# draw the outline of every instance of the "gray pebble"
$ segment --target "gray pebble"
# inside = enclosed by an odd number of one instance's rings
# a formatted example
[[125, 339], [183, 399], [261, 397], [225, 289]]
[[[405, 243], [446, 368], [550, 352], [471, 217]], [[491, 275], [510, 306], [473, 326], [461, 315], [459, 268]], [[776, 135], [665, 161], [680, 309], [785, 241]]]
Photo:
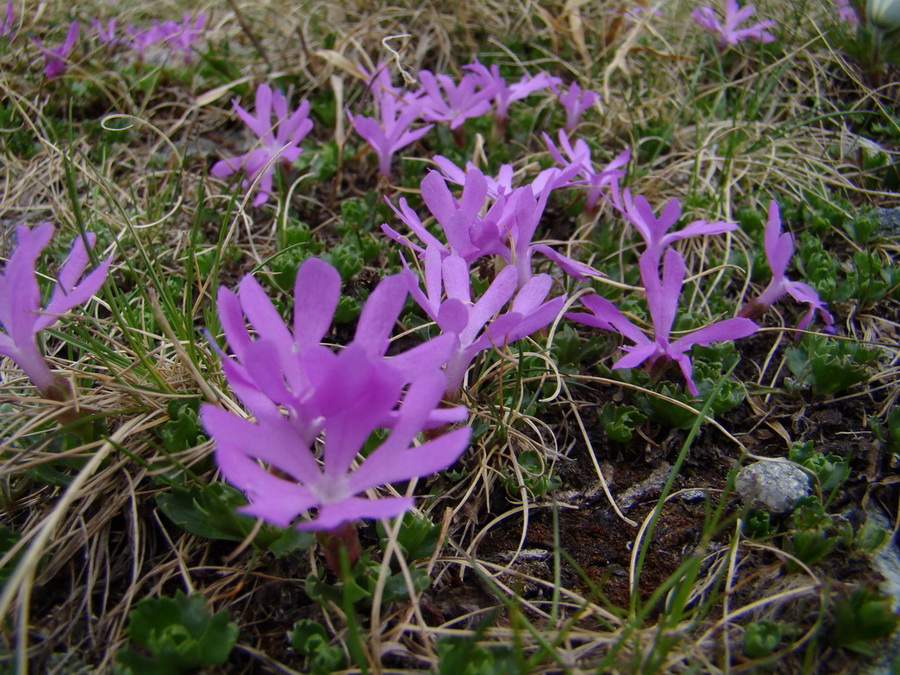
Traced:
[[735, 486], [738, 493], [746, 504], [752, 508], [760, 508], [772, 513], [784, 513], [790, 511], [799, 499], [809, 494], [809, 481], [807, 475], [797, 467], [787, 463], [770, 461], [758, 461], [743, 468], [737, 476]]

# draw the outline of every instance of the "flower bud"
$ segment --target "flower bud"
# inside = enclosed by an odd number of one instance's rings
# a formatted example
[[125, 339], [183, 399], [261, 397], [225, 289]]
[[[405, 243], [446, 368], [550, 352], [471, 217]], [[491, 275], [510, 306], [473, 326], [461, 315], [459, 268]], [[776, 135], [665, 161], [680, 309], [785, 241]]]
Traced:
[[891, 31], [900, 27], [900, 0], [867, 0], [866, 7], [866, 13], [868, 22], [884, 31]]

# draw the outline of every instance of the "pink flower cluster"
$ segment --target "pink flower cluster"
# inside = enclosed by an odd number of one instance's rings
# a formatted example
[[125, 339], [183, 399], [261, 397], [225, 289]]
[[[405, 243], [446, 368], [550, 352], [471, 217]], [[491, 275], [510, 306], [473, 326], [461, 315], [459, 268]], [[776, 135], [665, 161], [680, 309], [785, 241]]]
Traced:
[[[137, 28], [130, 24], [127, 31], [130, 37], [130, 46], [143, 57], [152, 46], [163, 46], [174, 54], [179, 54], [186, 60], [190, 61], [193, 55], [194, 44], [202, 35], [205, 29], [206, 19], [205, 13], [200, 12], [194, 20], [187, 12], [180, 23], [170, 20], [162, 21], [154, 20], [152, 26], [148, 28]], [[112, 30], [108, 30], [105, 35], [101, 35], [101, 39], [106, 38], [105, 43], [113, 39]]]
[[[464, 420], [467, 412], [463, 407], [440, 407], [448, 379], [440, 367], [449, 359], [454, 341], [450, 334], [438, 337], [400, 354], [387, 357], [390, 335], [407, 297], [407, 282], [399, 275], [385, 278], [369, 297], [363, 309], [353, 341], [336, 354], [322, 343], [340, 298], [340, 275], [323, 260], [308, 259], [299, 269], [296, 282], [293, 328], [287, 328], [253, 276], [244, 277], [237, 295], [222, 287], [218, 297], [220, 319], [234, 358], [224, 358], [223, 365], [229, 384], [255, 418], [253, 422], [209, 404], [202, 406], [202, 421], [216, 442], [216, 459], [225, 477], [246, 492], [252, 502], [241, 510], [284, 527], [333, 531], [360, 518], [375, 519], [396, 516], [412, 507], [411, 497], [370, 498], [364, 493], [379, 486], [432, 474], [454, 463], [468, 445], [470, 429], [463, 426], [415, 446], [415, 440], [421, 431]], [[388, 430], [387, 438], [363, 459], [358, 454], [376, 429]], [[316, 518], [297, 522], [297, 518], [315, 507]], [[257, 337], [251, 337], [246, 320]]]
[[[169, 20], [161, 22], [155, 19], [151, 28], [139, 29], [130, 24], [127, 31], [129, 37], [120, 39], [116, 37], [116, 19], [109, 19], [105, 26], [98, 18], [93, 18], [90, 23], [95, 38], [104, 45], [125, 44], [143, 57], [151, 46], [163, 46], [172, 53], [181, 55], [187, 61], [191, 60], [195, 42], [203, 35], [206, 19], [205, 14], [201, 13], [194, 20], [186, 13], [181, 23]], [[72, 21], [62, 44], [55, 47], [46, 47], [41, 40], [34, 40], [45, 59], [44, 75], [48, 79], [53, 79], [63, 74], [67, 69], [70, 56], [78, 40], [80, 29], [79, 21]], [[5, 16], [0, 23], [0, 35], [12, 40], [16, 34], [15, 27], [14, 3], [10, 0], [7, 4]]]
[[[517, 82], [507, 83], [496, 65], [487, 66], [476, 61], [464, 67], [466, 73], [457, 80], [446, 74], [436, 74], [428, 70], [420, 70], [417, 75], [421, 85], [418, 90], [407, 90], [393, 86], [387, 64], [379, 63], [374, 75], [361, 68], [362, 75], [368, 80], [375, 101], [376, 117], [347, 113], [356, 132], [367, 141], [378, 156], [380, 175], [390, 176], [392, 157], [397, 151], [421, 138], [431, 127], [433, 123], [446, 123], [451, 130], [458, 131], [466, 120], [486, 114], [493, 108], [495, 119], [502, 125], [508, 117], [510, 105], [546, 88], [557, 92], [561, 79], [542, 72], [533, 76], [525, 73]], [[575, 83], [559, 99], [566, 111], [566, 130], [571, 132], [575, 127], [581, 114], [600, 100], [596, 93], [582, 90]], [[431, 124], [415, 129], [409, 129], [419, 119]]]

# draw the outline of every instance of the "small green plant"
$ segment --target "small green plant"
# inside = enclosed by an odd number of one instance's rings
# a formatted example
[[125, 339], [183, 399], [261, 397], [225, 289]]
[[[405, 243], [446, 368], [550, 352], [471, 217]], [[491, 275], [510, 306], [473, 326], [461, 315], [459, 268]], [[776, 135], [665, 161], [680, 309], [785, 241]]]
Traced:
[[869, 519], [857, 531], [853, 537], [852, 546], [856, 550], [871, 554], [883, 545], [889, 539], [889, 532], [880, 526], [874, 521]]
[[879, 228], [879, 223], [876, 217], [871, 214], [864, 214], [852, 219], [848, 219], [844, 224], [844, 228], [848, 235], [859, 245], [865, 245], [876, 239]]
[[335, 312], [334, 319], [335, 323], [348, 323], [354, 321], [359, 315], [361, 311], [362, 303], [360, 299], [343, 295], [339, 298], [339, 302]]
[[[235, 512], [237, 508], [248, 503], [242, 492], [224, 483], [214, 482], [209, 484], [187, 487], [173, 485], [170, 492], [157, 495], [156, 502], [168, 518], [188, 532], [204, 538], [234, 541], [243, 541], [255, 527], [255, 518]], [[309, 548], [313, 542], [313, 534], [291, 528], [284, 529], [265, 524], [258, 532], [254, 541], [256, 547], [269, 551], [278, 557]]]
[[791, 516], [792, 531], [787, 537], [786, 548], [798, 559], [806, 565], [814, 565], [826, 557], [840, 545], [849, 545], [853, 538], [853, 533], [848, 522], [840, 517], [827, 515], [822, 504], [813, 494], [799, 500]]
[[646, 421], [647, 417], [636, 408], [628, 405], [617, 405], [612, 402], [608, 402], [600, 409], [599, 420], [603, 427], [605, 432], [610, 439], [619, 443], [627, 443], [631, 441], [634, 435], [634, 431]]
[[818, 394], [826, 396], [839, 393], [854, 385], [865, 381], [868, 377], [868, 368], [880, 357], [880, 351], [851, 340], [837, 340], [815, 335], [806, 335], [799, 343], [787, 350], [786, 358], [788, 366], [795, 377], [786, 384], [794, 388], [811, 387]]
[[[522, 484], [532, 496], [540, 496], [560, 487], [562, 483], [558, 476], [554, 475], [536, 450], [528, 449], [518, 454], [517, 461], [522, 479]], [[507, 471], [504, 476], [504, 486], [509, 494], [518, 496], [520, 488], [519, 478], [514, 471]]]
[[478, 643], [495, 618], [490, 614], [476, 627], [473, 636], [444, 636], [438, 639], [436, 646], [439, 666], [437, 675], [485, 675], [497, 673], [517, 673], [522, 671], [513, 647], [505, 645], [482, 646]]
[[759, 509], [752, 509], [743, 517], [743, 531], [746, 536], [751, 539], [764, 539], [776, 533], [778, 528], [771, 522], [770, 514], [766, 511]]
[[860, 586], [848, 594], [844, 593], [839, 596], [835, 605], [834, 625], [831, 634], [832, 644], [869, 656], [875, 653], [869, 642], [889, 636], [897, 629], [900, 619], [893, 609], [893, 602], [891, 598], [866, 586]]
[[301, 619], [295, 623], [292, 630], [288, 635], [291, 646], [294, 650], [310, 659], [308, 672], [318, 675], [327, 675], [347, 667], [347, 657], [341, 646], [329, 644], [325, 627], [315, 621], [307, 619]]
[[841, 266], [837, 257], [825, 249], [820, 238], [804, 232], [799, 239], [800, 243], [795, 260], [800, 270], [803, 280], [810, 284], [818, 293], [823, 301], [830, 302], [834, 300], [838, 287], [838, 279]]
[[826, 455], [822, 453], [813, 451], [813, 441], [793, 442], [789, 451], [789, 459], [813, 471], [818, 478], [822, 492], [827, 494], [841, 486], [849, 476], [850, 472], [849, 460], [833, 454]]
[[159, 430], [159, 435], [167, 450], [172, 453], [178, 453], [198, 445], [207, 439], [199, 419], [199, 399], [172, 399], [166, 407], [170, 418]]
[[[305, 587], [306, 594], [313, 600], [322, 604], [332, 602], [340, 606], [348, 606], [371, 607], [382, 564], [380, 560], [373, 560], [370, 551], [364, 550], [359, 559], [350, 571], [348, 579], [334, 583], [326, 580], [327, 572], [324, 567], [320, 567], [317, 573], [312, 573], [307, 576]], [[383, 588], [381, 598], [382, 605], [409, 597], [409, 591], [402, 573], [398, 572], [388, 576]], [[421, 592], [430, 585], [430, 579], [425, 571], [419, 568], [409, 568], [415, 592]]]
[[[404, 556], [407, 560], [426, 558], [432, 555], [439, 542], [441, 527], [435, 524], [428, 518], [415, 515], [412, 511], [408, 511], [403, 516], [397, 539]], [[381, 521], [377, 521], [376, 526], [381, 542], [382, 550], [386, 547], [388, 534]]]
[[200, 595], [187, 596], [180, 590], [174, 598], [146, 598], [140, 601], [131, 612], [126, 633], [133, 643], [141, 646], [148, 652], [149, 656], [129, 646], [118, 653], [116, 658], [120, 673], [138, 675], [164, 675], [189, 672], [203, 667], [223, 664], [227, 659], [237, 639], [239, 627], [230, 620], [227, 610], [222, 610], [213, 615], [207, 610], [205, 598]]
[[895, 406], [890, 409], [883, 423], [878, 417], [872, 417], [870, 421], [870, 425], [879, 443], [886, 449], [894, 454], [900, 454], [900, 407]]
[[836, 296], [837, 301], [855, 300], [860, 306], [865, 307], [872, 305], [894, 291], [900, 284], [900, 269], [875, 253], [867, 251], [861, 251], [854, 254], [852, 267], [844, 283], [838, 289]]
[[336, 268], [345, 282], [358, 273], [362, 268], [364, 264], [364, 260], [356, 248], [346, 244], [338, 244], [322, 255], [321, 257]]
[[747, 657], [753, 659], [758, 659], [769, 655], [780, 645], [783, 635], [783, 628], [782, 623], [768, 620], [761, 620], [748, 625], [745, 629], [744, 638], [744, 651]]
[[312, 174], [310, 178], [318, 182], [325, 182], [332, 178], [337, 172], [340, 159], [340, 150], [334, 139], [323, 143], [304, 142], [303, 151], [293, 165], [301, 171], [308, 171]]

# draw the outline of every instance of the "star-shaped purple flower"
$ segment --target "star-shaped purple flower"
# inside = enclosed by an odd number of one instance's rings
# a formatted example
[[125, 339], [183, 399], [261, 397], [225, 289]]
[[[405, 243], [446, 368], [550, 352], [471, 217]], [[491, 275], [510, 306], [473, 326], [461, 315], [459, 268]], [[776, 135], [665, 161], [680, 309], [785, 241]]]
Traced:
[[[446, 370], [449, 393], [457, 392], [462, 386], [466, 371], [479, 352], [512, 343], [548, 325], [558, 316], [566, 299], [565, 295], [545, 301], [554, 281], [548, 274], [533, 275], [519, 291], [516, 268], [509, 266], [500, 271], [480, 298], [473, 301], [469, 266], [462, 257], [453, 254], [446, 256], [436, 247], [429, 247], [425, 252], [425, 292], [420, 287], [418, 278], [408, 267], [405, 272], [412, 297], [445, 334], [455, 337], [455, 347], [448, 359]], [[511, 300], [510, 310], [497, 315]]]
[[737, 316], [754, 319], [759, 316], [786, 293], [799, 302], [808, 303], [809, 307], [796, 328], [803, 330], [809, 325], [816, 310], [825, 324], [827, 332], [834, 332], [834, 319], [815, 290], [806, 283], [790, 280], [785, 274], [793, 253], [793, 236], [789, 233], [782, 233], [780, 211], [777, 202], [772, 200], [769, 205], [764, 238], [764, 249], [772, 274], [772, 278], [763, 293], [742, 307]]
[[567, 313], [566, 318], [606, 330], [616, 331], [635, 344], [621, 348], [628, 353], [615, 363], [614, 368], [633, 368], [645, 363], [652, 376], [659, 377], [671, 362], [678, 363], [691, 394], [697, 397], [698, 391], [692, 377], [692, 364], [688, 353], [694, 345], [706, 346], [711, 343], [745, 337], [757, 331], [757, 325], [748, 318], [730, 318], [701, 328], [672, 341], [671, 332], [686, 271], [685, 263], [680, 253], [671, 248], [666, 251], [662, 279], [658, 279], [655, 261], [645, 251], [640, 260], [641, 271], [646, 290], [647, 302], [654, 329], [654, 339], [650, 339], [608, 300], [598, 295], [583, 296], [581, 300], [591, 313]]
[[[90, 260], [83, 237], [77, 237], [66, 261], [62, 267], [51, 297], [45, 308], [41, 310], [41, 295], [36, 276], [37, 259], [54, 234], [52, 223], [45, 222], [33, 228], [22, 226], [17, 228], [18, 244], [0, 277], [0, 353], [16, 362], [45, 397], [64, 401], [68, 390], [67, 385], [52, 374], [42, 354], [38, 340], [38, 334], [58, 321], [60, 315], [87, 301], [105, 281], [111, 258], [108, 258], [89, 274], [83, 275]], [[89, 245], [93, 245], [96, 237], [92, 232], [85, 235]]]
[[431, 129], [433, 125], [427, 125], [412, 131], [409, 127], [421, 117], [422, 105], [418, 99], [410, 100], [405, 99], [401, 91], [391, 86], [388, 71], [383, 67], [370, 85], [378, 111], [378, 118], [350, 114], [348, 109], [347, 114], [356, 132], [368, 142], [379, 158], [379, 175], [390, 176], [393, 155], [401, 149], [415, 142]]
[[584, 90], [576, 83], [572, 83], [565, 93], [559, 95], [559, 100], [566, 112], [566, 123], [564, 129], [567, 133], [573, 132], [577, 126], [580, 118], [583, 113], [595, 105], [600, 99], [600, 95], [590, 90]]
[[766, 43], [774, 41], [776, 37], [766, 30], [777, 24], [772, 20], [766, 20], [745, 28], [738, 28], [739, 24], [749, 19], [755, 10], [754, 5], [745, 5], [742, 9], [736, 0], [725, 0], [725, 13], [724, 22], [720, 21], [712, 8], [705, 6], [695, 9], [692, 14], [697, 23], [711, 31], [718, 34], [718, 44], [721, 51], [731, 46], [735, 46], [743, 40], [751, 39]]
[[63, 43], [57, 47], [53, 48], [45, 48], [40, 41], [35, 41], [45, 57], [45, 65], [44, 74], [47, 79], [53, 79], [64, 73], [67, 68], [67, 63], [69, 55], [73, 49], [78, 38], [79, 32], [79, 25], [77, 21], [72, 21], [70, 25], [65, 39]]
[[[216, 442], [216, 457], [225, 478], [247, 493], [251, 503], [241, 510], [284, 527], [332, 531], [359, 518], [374, 519], [395, 516], [412, 507], [411, 497], [369, 498], [361, 495], [372, 488], [429, 475], [452, 464], [467, 447], [471, 429], [460, 428], [415, 447], [414, 439], [424, 429], [460, 421], [467, 415], [463, 407], [439, 407], [448, 381], [441, 368], [453, 347], [453, 336], [442, 336], [391, 358], [385, 358], [392, 329], [407, 297], [406, 280], [397, 274], [382, 281], [371, 294], [362, 311], [354, 340], [337, 354], [321, 342], [332, 321], [340, 291], [340, 275], [328, 263], [311, 258], [302, 265], [297, 275], [293, 331], [285, 325], [258, 283], [249, 276], [242, 281], [239, 296], [223, 288], [219, 293], [220, 318], [235, 359], [225, 358], [222, 363], [229, 384], [255, 417], [255, 423], [207, 403], [201, 409], [202, 422]], [[357, 456], [374, 430], [380, 428], [391, 429], [385, 441], [364, 458]], [[296, 518], [311, 508], [319, 509], [315, 520], [294, 523]], [[252, 337], [245, 322], [246, 315], [257, 337]]]
[[478, 86], [485, 90], [494, 92], [495, 116], [497, 120], [507, 120], [509, 107], [512, 102], [526, 98], [535, 92], [548, 88], [555, 90], [562, 79], [542, 73], [532, 76], [527, 74], [522, 76], [519, 81], [512, 84], [507, 84], [506, 80], [500, 75], [499, 68], [495, 63], [489, 67], [477, 61], [464, 67], [476, 76]]
[[434, 74], [428, 70], [420, 70], [418, 76], [422, 85], [421, 98], [423, 118], [428, 121], [437, 122], [447, 122], [452, 130], [457, 129], [467, 118], [480, 116], [490, 111], [490, 101], [494, 94], [493, 87], [479, 88], [476, 76], [472, 74], [463, 75], [457, 84], [448, 74]]
[[210, 173], [217, 177], [225, 177], [243, 169], [249, 177], [241, 183], [246, 190], [258, 179], [257, 195], [252, 204], [259, 207], [271, 197], [273, 182], [274, 164], [280, 163], [290, 166], [302, 152], [300, 144], [314, 125], [309, 118], [310, 104], [305, 100], [293, 114], [288, 110], [287, 101], [282, 92], [272, 90], [267, 84], [260, 84], [256, 92], [256, 114], [252, 115], [245, 110], [232, 98], [232, 103], [241, 118], [258, 138], [258, 147], [248, 153], [221, 160], [212, 167]]
[[642, 194], [632, 198], [630, 189], [626, 188], [617, 207], [631, 224], [636, 228], [644, 240], [646, 247], [642, 260], [646, 257], [658, 266], [666, 249], [677, 241], [694, 236], [718, 234], [735, 230], [736, 224], [725, 221], [710, 221], [701, 220], [693, 221], [680, 230], [669, 232], [670, 228], [678, 222], [682, 209], [680, 202], [674, 197], [666, 204], [658, 218], [647, 200]]
[[605, 167], [598, 171], [593, 165], [590, 148], [585, 140], [577, 139], [574, 146], [563, 129], [557, 134], [561, 146], [557, 147], [550, 136], [544, 132], [544, 140], [552, 157], [564, 167], [575, 166], [579, 167], [578, 175], [582, 177], [588, 186], [587, 195], [585, 201], [585, 207], [589, 212], [595, 208], [605, 187], [611, 189], [613, 194], [618, 194], [618, 181], [627, 173], [621, 168], [627, 165], [630, 158], [630, 148], [625, 150], [616, 157]]

